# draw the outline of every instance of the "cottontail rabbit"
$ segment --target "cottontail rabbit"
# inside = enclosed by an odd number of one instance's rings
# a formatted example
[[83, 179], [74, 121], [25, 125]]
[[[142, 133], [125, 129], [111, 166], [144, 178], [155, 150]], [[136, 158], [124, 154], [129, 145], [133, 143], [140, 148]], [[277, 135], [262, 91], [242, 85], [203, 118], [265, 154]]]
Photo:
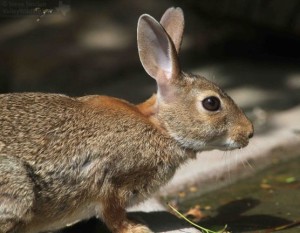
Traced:
[[57, 230], [75, 222], [95, 216], [101, 218], [112, 232], [123, 233], [141, 233], [152, 232], [145, 226], [131, 221], [126, 218], [125, 208], [144, 200], [170, 179], [181, 164], [190, 158], [194, 158], [197, 152], [215, 149], [230, 150], [246, 146], [253, 133], [253, 128], [250, 122], [229, 96], [213, 83], [200, 76], [183, 73], [180, 68], [177, 55], [180, 49], [184, 25], [183, 11], [179, 8], [170, 8], [165, 13], [159, 23], [149, 15], [142, 15], [138, 22], [137, 37], [140, 59], [147, 73], [157, 81], [158, 93], [142, 104], [134, 105], [122, 100], [105, 96], [87, 96], [75, 98], [57, 94], [27, 93], [0, 94], [0, 233], [34, 233]]

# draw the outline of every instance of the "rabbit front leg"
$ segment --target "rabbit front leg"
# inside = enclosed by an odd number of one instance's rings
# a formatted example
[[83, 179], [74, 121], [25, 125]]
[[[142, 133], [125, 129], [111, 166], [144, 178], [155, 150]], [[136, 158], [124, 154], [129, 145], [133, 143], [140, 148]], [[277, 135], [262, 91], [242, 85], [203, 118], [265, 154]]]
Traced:
[[103, 201], [104, 206], [103, 207], [102, 219], [110, 230], [114, 233], [154, 233], [146, 226], [128, 219], [126, 213], [125, 206], [126, 208], [126, 201], [124, 201], [124, 197], [120, 195], [116, 195], [117, 191], [115, 192], [111, 192], [115, 194], [112, 194]]
[[18, 159], [13, 157], [5, 156], [0, 156], [0, 233], [7, 233], [14, 232], [18, 231], [19, 227], [26, 222], [30, 221], [31, 217], [31, 212], [33, 204], [34, 196], [33, 185], [32, 181], [29, 176], [29, 172], [25, 165]]

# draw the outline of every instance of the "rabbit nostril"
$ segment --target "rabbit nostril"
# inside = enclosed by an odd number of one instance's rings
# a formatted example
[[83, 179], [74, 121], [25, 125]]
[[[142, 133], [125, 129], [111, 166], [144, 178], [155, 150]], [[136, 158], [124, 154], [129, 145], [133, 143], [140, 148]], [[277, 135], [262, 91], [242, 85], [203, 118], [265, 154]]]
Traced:
[[248, 137], [249, 139], [253, 137], [254, 133], [252, 132], [248, 134]]

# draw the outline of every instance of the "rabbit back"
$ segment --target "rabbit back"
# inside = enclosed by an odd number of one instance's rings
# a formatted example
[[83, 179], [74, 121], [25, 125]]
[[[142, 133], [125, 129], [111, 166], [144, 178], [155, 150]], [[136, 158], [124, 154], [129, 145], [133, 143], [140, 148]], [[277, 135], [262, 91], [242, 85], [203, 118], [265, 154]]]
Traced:
[[[0, 151], [0, 156], [12, 156], [26, 162], [33, 169], [32, 179], [38, 194], [35, 199], [36, 205], [36, 216], [47, 218], [64, 215], [75, 206], [86, 204], [93, 199], [101, 200], [111, 188], [112, 183], [120, 190], [133, 190], [127, 193], [126, 199], [133, 203], [141, 201], [163, 184], [167, 182], [174, 173], [176, 168], [186, 157], [186, 153], [167, 135], [162, 134], [159, 129], [152, 124], [135, 106], [130, 104], [125, 101], [103, 96], [90, 96], [79, 98], [72, 98], [64, 95], [28, 93], [26, 94], [14, 94], [0, 95], [0, 103], [1, 109], [0, 120], [2, 126], [0, 130], [0, 141], [3, 145]], [[180, 159], [173, 159], [176, 154], [180, 155]], [[140, 195], [136, 196], [134, 190], [138, 190]]]

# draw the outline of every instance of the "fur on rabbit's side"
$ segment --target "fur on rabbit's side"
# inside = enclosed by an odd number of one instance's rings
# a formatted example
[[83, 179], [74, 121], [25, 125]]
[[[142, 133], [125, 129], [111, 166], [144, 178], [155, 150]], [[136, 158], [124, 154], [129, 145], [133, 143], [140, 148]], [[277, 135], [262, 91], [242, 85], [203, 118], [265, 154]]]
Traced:
[[123, 100], [111, 97], [94, 95], [75, 98], [57, 94], [29, 93], [0, 94], [0, 233], [35, 233], [58, 230], [75, 222], [95, 216], [101, 218], [113, 233], [148, 233], [152, 231], [146, 226], [127, 219], [125, 209], [148, 198], [159, 188], [170, 180], [179, 166], [187, 160], [195, 157], [197, 152], [214, 149], [229, 150], [245, 147], [253, 134], [253, 127], [251, 123], [229, 96], [213, 83], [200, 76], [184, 73], [180, 68], [178, 58], [184, 27], [183, 11], [179, 8], [169, 8], [158, 22], [146, 13], [139, 18], [137, 32], [138, 48], [141, 62], [147, 73], [157, 81], [158, 93], [140, 105], [134, 105]]

